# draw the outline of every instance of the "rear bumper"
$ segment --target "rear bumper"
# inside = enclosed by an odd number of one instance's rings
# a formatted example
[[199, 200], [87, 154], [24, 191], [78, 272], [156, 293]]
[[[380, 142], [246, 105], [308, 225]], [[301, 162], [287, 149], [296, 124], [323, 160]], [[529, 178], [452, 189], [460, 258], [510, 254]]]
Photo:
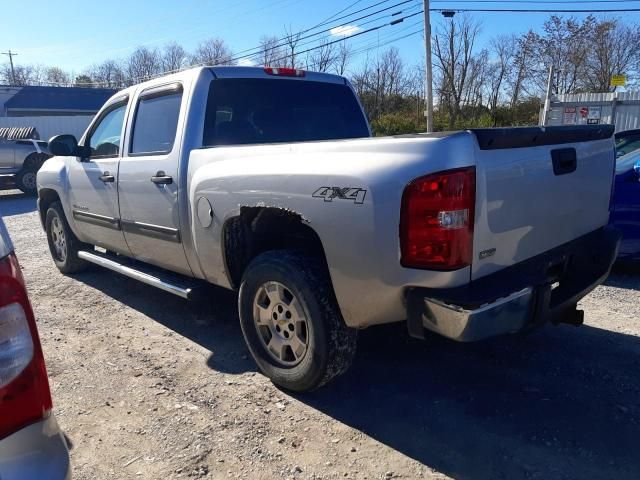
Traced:
[[616, 258], [621, 235], [619, 231], [611, 227], [605, 227], [559, 247], [496, 273], [476, 280], [465, 286], [449, 289], [412, 288], [407, 291], [408, 325], [411, 336], [423, 337], [425, 328], [452, 339], [463, 342], [474, 341], [502, 334], [518, 332], [547, 322], [560, 322], [581, 323], [581, 312], [575, 310], [577, 302], [606, 279]]
[[71, 480], [69, 456], [66, 441], [52, 413], [48, 418], [23, 428], [0, 441], [0, 480], [23, 480], [27, 479], [50, 480]]

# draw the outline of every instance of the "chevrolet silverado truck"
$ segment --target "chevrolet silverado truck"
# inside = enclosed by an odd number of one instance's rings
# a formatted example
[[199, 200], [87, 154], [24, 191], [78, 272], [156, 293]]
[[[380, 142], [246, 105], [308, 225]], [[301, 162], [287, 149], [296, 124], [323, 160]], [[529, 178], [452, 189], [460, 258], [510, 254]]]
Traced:
[[29, 139], [4, 139], [0, 138], [0, 176], [6, 177], [10, 176], [11, 183], [23, 192], [32, 195], [37, 194], [37, 171], [50, 156], [46, 142]]
[[547, 322], [581, 324], [583, 316], [576, 303], [606, 278], [616, 255], [620, 233], [607, 226], [614, 168], [613, 127], [604, 125], [563, 127], [490, 129], [372, 138], [364, 112], [350, 84], [343, 77], [284, 68], [202, 67], [159, 78], [125, 89], [108, 100], [80, 140], [65, 134], [49, 141], [53, 155], [38, 172], [38, 208], [53, 260], [62, 273], [75, 273], [94, 263], [185, 298], [201, 297], [207, 283], [238, 291], [239, 318], [246, 344], [258, 366], [276, 385], [301, 392], [321, 386], [347, 369], [354, 355], [358, 329], [378, 324], [406, 321], [411, 336], [422, 337], [426, 329], [463, 342], [528, 330]]

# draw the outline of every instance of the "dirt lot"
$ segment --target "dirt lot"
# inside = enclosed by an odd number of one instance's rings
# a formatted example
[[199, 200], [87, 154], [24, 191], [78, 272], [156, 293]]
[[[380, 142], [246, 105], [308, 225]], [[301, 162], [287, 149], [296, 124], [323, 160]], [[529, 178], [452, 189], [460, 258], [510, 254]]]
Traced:
[[421, 478], [502, 479], [639, 479], [640, 471], [640, 273], [617, 272], [582, 303], [587, 313], [585, 327], [551, 326], [531, 336], [501, 338], [473, 345], [460, 345], [432, 337], [424, 342], [409, 340], [400, 325], [362, 331], [356, 363], [348, 374], [314, 394], [291, 396], [274, 387], [256, 371], [242, 340], [233, 293], [214, 289], [208, 302], [191, 303], [101, 269], [66, 278], [53, 267], [35, 211], [35, 200], [13, 191], [0, 194], [0, 207], [24, 270], [45, 351], [57, 416], [70, 441], [74, 479], [250, 478], [341, 479]]

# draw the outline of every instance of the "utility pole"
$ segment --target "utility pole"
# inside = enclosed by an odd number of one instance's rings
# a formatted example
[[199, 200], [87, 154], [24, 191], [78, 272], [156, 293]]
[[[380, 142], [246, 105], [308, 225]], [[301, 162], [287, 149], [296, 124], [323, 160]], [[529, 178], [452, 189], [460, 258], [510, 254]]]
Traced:
[[544, 106], [541, 121], [541, 126], [546, 126], [548, 114], [550, 110], [551, 98], [553, 86], [553, 82], [554, 68], [552, 63], [549, 68], [549, 71], [547, 87]]
[[430, 0], [423, 0], [424, 20], [425, 50], [426, 55], [425, 74], [425, 86], [426, 108], [425, 112], [427, 131], [429, 133], [433, 132], [433, 103], [432, 80], [432, 63], [431, 40], [430, 7]]
[[3, 54], [9, 56], [11, 69], [12, 79], [12, 83], [15, 87], [16, 84], [15, 73], [13, 61], [13, 56], [19, 55], [17, 53], [11, 52], [11, 50], [7, 51], [9, 52], [0, 52]]

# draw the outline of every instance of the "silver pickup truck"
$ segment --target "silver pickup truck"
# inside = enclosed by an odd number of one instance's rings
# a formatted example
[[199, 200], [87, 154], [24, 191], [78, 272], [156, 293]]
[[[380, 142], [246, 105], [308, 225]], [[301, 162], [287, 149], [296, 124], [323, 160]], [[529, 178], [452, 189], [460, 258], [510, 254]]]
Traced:
[[35, 195], [37, 192], [37, 186], [36, 182], [37, 172], [46, 159], [50, 157], [46, 142], [28, 139], [4, 139], [0, 138], [0, 176], [11, 176], [15, 186], [25, 193]]
[[388, 322], [406, 321], [411, 335], [422, 338], [426, 329], [462, 342], [531, 329], [547, 322], [581, 324], [583, 316], [576, 303], [606, 278], [616, 254], [620, 234], [607, 227], [614, 166], [613, 127], [605, 126], [495, 129], [371, 138], [365, 115], [350, 84], [342, 77], [290, 69], [204, 66], [126, 88], [108, 101], [80, 140], [68, 135], [53, 138], [49, 145], [54, 156], [38, 172], [39, 210], [55, 265], [64, 273], [79, 272], [91, 262], [186, 298], [197, 297], [204, 282], [239, 291], [239, 317], [246, 342], [259, 368], [279, 386], [300, 391], [316, 388], [347, 369], [354, 355], [358, 329]]

